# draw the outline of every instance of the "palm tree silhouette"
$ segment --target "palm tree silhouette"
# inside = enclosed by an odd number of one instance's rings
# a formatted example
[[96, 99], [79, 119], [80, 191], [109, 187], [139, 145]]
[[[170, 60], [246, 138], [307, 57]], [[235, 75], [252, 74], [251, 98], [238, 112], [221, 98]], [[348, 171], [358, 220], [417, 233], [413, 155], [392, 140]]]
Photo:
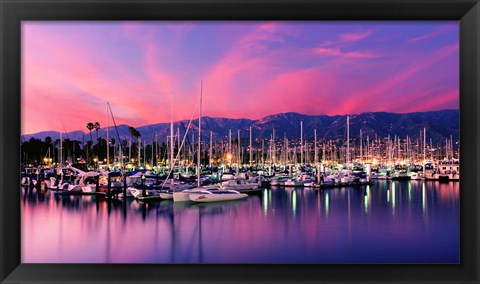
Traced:
[[95, 122], [94, 124], [94, 128], [96, 132], [97, 143], [96, 148], [97, 146], [97, 158], [99, 155], [99, 141], [98, 132], [101, 127], [99, 122]]
[[141, 133], [133, 127], [130, 126], [129, 129], [129, 131], [132, 137], [135, 137], [137, 140], [137, 142], [138, 144], [138, 140], [141, 135]]
[[[91, 132], [95, 127], [95, 126], [92, 122], [88, 122], [86, 126], [86, 128], [89, 130], [90, 140], [93, 144], [93, 140], [92, 137]], [[88, 142], [87, 145], [87, 160], [88, 158], [88, 150], [89, 146], [88, 148]]]
[[98, 142], [98, 130], [100, 130], [101, 126], [99, 122], [95, 122], [93, 126], [96, 132], [97, 140]]

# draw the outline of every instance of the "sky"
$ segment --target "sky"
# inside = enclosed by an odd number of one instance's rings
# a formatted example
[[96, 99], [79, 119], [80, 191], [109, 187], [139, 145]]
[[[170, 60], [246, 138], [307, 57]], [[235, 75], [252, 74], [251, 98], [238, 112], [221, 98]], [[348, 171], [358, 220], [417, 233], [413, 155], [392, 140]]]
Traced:
[[69, 22], [27, 21], [22, 23], [22, 135], [48, 130], [63, 131], [86, 130], [86, 123], [98, 121], [105, 127], [108, 100], [117, 124], [127, 124], [135, 127], [170, 121], [172, 116], [175, 121], [197, 117], [201, 88], [203, 93], [202, 116], [258, 119], [275, 113], [292, 112], [314, 115], [339, 115], [381, 111], [402, 113], [459, 108], [459, 21], [363, 22], [207, 22], [163, 21], [127, 22]]

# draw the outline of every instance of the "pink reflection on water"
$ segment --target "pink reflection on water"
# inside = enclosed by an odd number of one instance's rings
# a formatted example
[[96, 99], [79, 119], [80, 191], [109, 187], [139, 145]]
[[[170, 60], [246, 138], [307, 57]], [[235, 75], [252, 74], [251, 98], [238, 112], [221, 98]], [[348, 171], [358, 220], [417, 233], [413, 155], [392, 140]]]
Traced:
[[[190, 204], [167, 201], [143, 204], [133, 200], [108, 202], [101, 198], [93, 196], [78, 196], [62, 197], [49, 193], [27, 193], [22, 196], [22, 262], [27, 263], [250, 263], [292, 263], [425, 262], [458, 262], [459, 221], [458, 212], [459, 184], [427, 184], [424, 191], [421, 183], [395, 183], [395, 193], [391, 191], [392, 182], [382, 182], [368, 188], [349, 188], [325, 190], [271, 188], [264, 191], [262, 196], [252, 196], [239, 202], [208, 204]], [[395, 206], [391, 204], [395, 194]], [[387, 193], [391, 199], [387, 203]]]

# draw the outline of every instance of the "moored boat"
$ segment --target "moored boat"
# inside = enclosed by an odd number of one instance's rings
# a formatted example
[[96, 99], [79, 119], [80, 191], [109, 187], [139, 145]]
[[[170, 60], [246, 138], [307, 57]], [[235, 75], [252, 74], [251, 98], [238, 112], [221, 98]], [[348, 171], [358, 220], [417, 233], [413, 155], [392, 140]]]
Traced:
[[172, 193], [174, 202], [182, 202], [191, 201], [189, 197], [192, 194], [198, 193], [203, 191], [207, 191], [218, 190], [221, 188], [218, 186], [204, 186], [176, 192]]
[[247, 197], [249, 195], [242, 193], [241, 193], [235, 190], [219, 190], [217, 191], [200, 191], [194, 194], [189, 195], [189, 199], [192, 201], [197, 202], [211, 202], [230, 201], [242, 199]]

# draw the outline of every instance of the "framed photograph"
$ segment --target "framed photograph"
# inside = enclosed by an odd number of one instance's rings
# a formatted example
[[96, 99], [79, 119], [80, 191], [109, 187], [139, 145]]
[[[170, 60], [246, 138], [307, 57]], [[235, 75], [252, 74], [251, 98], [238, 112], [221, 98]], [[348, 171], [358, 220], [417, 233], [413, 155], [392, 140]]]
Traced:
[[1, 67], [0, 182], [1, 228], [0, 279], [3, 283], [44, 282], [110, 283], [114, 282], [207, 283], [218, 282], [261, 283], [305, 282], [478, 283], [479, 249], [479, 96], [480, 4], [476, 1], [208, 1], [1, 1]]

